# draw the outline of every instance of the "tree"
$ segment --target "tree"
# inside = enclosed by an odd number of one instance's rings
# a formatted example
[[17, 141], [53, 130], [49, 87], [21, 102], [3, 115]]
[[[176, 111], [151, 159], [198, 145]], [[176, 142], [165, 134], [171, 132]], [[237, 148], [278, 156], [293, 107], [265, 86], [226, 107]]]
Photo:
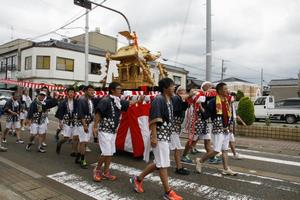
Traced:
[[242, 97], [239, 102], [238, 107], [237, 113], [240, 117], [247, 125], [251, 125], [255, 121], [254, 106], [250, 98], [248, 97]]
[[240, 101], [241, 98], [245, 96], [243, 92], [244, 91], [238, 90], [237, 91], [236, 101]]

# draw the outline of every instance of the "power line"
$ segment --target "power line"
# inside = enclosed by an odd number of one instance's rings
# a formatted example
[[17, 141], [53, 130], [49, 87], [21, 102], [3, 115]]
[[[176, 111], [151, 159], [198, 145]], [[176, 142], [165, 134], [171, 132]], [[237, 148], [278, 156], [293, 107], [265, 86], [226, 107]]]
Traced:
[[[34, 40], [47, 35], [54, 33], [56, 33], [56, 31], [63, 29], [67, 26], [73, 23], [78, 20], [82, 17], [86, 15], [86, 13], [84, 13], [78, 16], [73, 19], [67, 20], [70, 21], [61, 26], [60, 27], [48, 32], [38, 35], [34, 37], [28, 38], [23, 39], [25, 40]], [[15, 46], [13, 45], [6, 47], [1, 47], [0, 49], [5, 49]], [[90, 12], [99, 6], [97, 5], [93, 7], [89, 12]], [[28, 41], [22, 41], [24, 42], [20, 42], [18, 45], [22, 44], [27, 42]], [[102, 4], [106, 2], [108, 0], [104, 0], [99, 4]]]

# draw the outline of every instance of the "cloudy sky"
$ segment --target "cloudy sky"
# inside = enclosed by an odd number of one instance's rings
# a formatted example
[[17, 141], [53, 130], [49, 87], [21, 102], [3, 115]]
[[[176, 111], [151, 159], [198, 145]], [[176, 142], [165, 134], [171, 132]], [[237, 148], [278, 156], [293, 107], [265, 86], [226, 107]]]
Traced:
[[[219, 80], [221, 71], [221, 59], [225, 60], [226, 73], [225, 77], [238, 77], [253, 82], [260, 83], [260, 72], [263, 67], [265, 84], [272, 79], [296, 78], [300, 68], [300, 15], [299, 11], [300, 5], [300, 0], [212, 0], [213, 69], [212, 80]], [[117, 9], [124, 13], [129, 19], [132, 29], [138, 33], [139, 43], [154, 52], [161, 51], [163, 57], [167, 59], [169, 63], [190, 71], [190, 75], [203, 80], [205, 76], [205, 29], [206, 23], [205, 14], [206, 10], [205, 6], [206, 0], [153, 0], [149, 1], [143, 0], [107, 0], [104, 5]], [[84, 13], [84, 9], [74, 5], [72, 0], [11, 0], [1, 2], [0, 13], [0, 44], [4, 43], [17, 38], [32, 38], [36, 41], [42, 41], [51, 38], [62, 39], [59, 35], [54, 33], [38, 38], [36, 36], [55, 30], [81, 14]], [[127, 25], [122, 17], [116, 14], [98, 7], [90, 13], [90, 30], [100, 27], [101, 33], [118, 37], [121, 43], [127, 42], [117, 33], [122, 30], [127, 30]], [[85, 21], [84, 17], [64, 29], [56, 32], [62, 35], [71, 36], [82, 33]], [[98, 3], [103, 0], [93, 0]]]

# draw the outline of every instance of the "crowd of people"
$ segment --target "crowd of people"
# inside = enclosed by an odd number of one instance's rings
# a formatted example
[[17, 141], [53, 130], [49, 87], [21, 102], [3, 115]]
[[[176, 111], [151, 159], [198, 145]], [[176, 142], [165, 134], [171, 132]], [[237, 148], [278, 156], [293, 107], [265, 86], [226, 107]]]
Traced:
[[[159, 93], [151, 103], [149, 120], [150, 138], [149, 143], [154, 156], [153, 162], [147, 165], [141, 174], [130, 177], [130, 182], [136, 192], [140, 193], [144, 192], [142, 184], [145, 177], [154, 171], [158, 171], [164, 190], [163, 199], [179, 200], [183, 198], [168, 185], [168, 169], [170, 165], [170, 151], [174, 151], [174, 156], [176, 168], [175, 173], [188, 176], [190, 172], [182, 163], [193, 163], [189, 155], [200, 153], [196, 147], [199, 140], [203, 140], [205, 152], [201, 157], [195, 159], [197, 173], [202, 173], [203, 163], [207, 161], [214, 164], [223, 163], [222, 175], [238, 175], [229, 166], [227, 153], [230, 146], [235, 159], [242, 159], [235, 149], [234, 128], [237, 120], [244, 125], [247, 125], [236, 115], [236, 106], [234, 102], [235, 94], [229, 94], [226, 83], [218, 83], [214, 89], [212, 83], [204, 81], [201, 88], [187, 92], [183, 87], [175, 85], [172, 79], [164, 78], [158, 82]], [[58, 106], [55, 116], [58, 120], [59, 125], [55, 136], [57, 140], [56, 153], [60, 154], [63, 144], [71, 140], [72, 150], [71, 156], [75, 158], [75, 163], [85, 170], [89, 166], [85, 158], [86, 151], [91, 141], [98, 143], [101, 151], [96, 166], [93, 170], [92, 178], [96, 183], [105, 180], [115, 181], [117, 177], [111, 173], [110, 166], [113, 156], [116, 151], [116, 134], [120, 121], [121, 113], [129, 108], [133, 104], [144, 102], [144, 95], [134, 100], [126, 100], [122, 98], [122, 89], [121, 84], [113, 82], [109, 84], [109, 94], [100, 98], [94, 98], [95, 89], [90, 84], [84, 88], [84, 96], [75, 97], [75, 89], [71, 87], [66, 89], [66, 97], [60, 101], [56, 93], [51, 97], [47, 87], [41, 88], [33, 101], [24, 90], [22, 97], [16, 91], [5, 105], [4, 110], [6, 114], [6, 126], [1, 138], [0, 151], [8, 151], [4, 145], [7, 141], [6, 137], [10, 131], [15, 130], [17, 144], [24, 144], [21, 133], [25, 130], [25, 126], [29, 127], [30, 136], [25, 148], [29, 152], [37, 139], [37, 151], [45, 154], [47, 145], [45, 141], [49, 122], [48, 113], [51, 108]], [[180, 134], [188, 134], [188, 139], [184, 148], [181, 144]], [[199, 91], [205, 94], [215, 90], [216, 95], [198, 96]], [[62, 139], [58, 136], [62, 134]]]

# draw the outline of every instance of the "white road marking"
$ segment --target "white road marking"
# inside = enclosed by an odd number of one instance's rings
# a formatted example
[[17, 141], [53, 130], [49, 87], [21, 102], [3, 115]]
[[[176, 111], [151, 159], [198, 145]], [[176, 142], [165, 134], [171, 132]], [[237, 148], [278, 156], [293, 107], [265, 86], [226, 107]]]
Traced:
[[[242, 154], [243, 158], [254, 160], [256, 160], [261, 161], [274, 163], [287, 165], [296, 166], [300, 166], [300, 162], [291, 161], [276, 159], [271, 158], [263, 157], [248, 155]], [[198, 150], [205, 153], [206, 151], [203, 149]], [[232, 153], [228, 153], [229, 156], [233, 156], [233, 154]]]
[[[217, 189], [217, 188], [205, 185], [201, 185], [196, 183], [190, 182], [183, 180], [169, 177], [169, 185], [176, 190], [182, 190], [186, 191], [187, 190], [191, 192], [195, 196], [202, 197], [202, 198], [218, 200], [219, 199], [232, 199], [237, 200], [258, 199], [251, 196], [229, 191], [222, 189]], [[120, 164], [112, 163], [111, 165], [111, 169], [126, 173], [132, 176], [133, 175], [139, 175], [142, 171], [138, 169], [130, 167]], [[144, 179], [156, 184], [160, 184], [161, 185], [160, 177], [152, 174], [150, 174]]]
[[88, 182], [88, 181], [84, 180], [84, 178], [78, 175], [74, 174], [69, 174], [66, 172], [59, 172], [59, 173], [48, 175], [49, 178], [65, 185], [80, 192], [93, 198], [99, 200], [130, 200], [133, 198], [125, 197], [121, 197], [116, 194], [113, 193], [110, 189], [98, 184]]
[[[241, 152], [255, 153], [259, 154], [263, 154], [277, 156], [289, 158], [293, 158], [300, 159], [300, 156], [296, 156], [292, 155], [283, 154], [267, 152], [252, 150], [246, 149], [236, 148], [236, 151]], [[197, 144], [197, 146], [201, 146], [199, 147], [204, 148], [204, 145], [202, 144]]]
[[[300, 185], [300, 182], [292, 182], [276, 178], [262, 176], [260, 175], [251, 174], [240, 172], [238, 172], [239, 175], [243, 175], [249, 177], [253, 177], [263, 179], [269, 180], [271, 181], [282, 182], [298, 185]], [[189, 163], [181, 162], [184, 163], [186, 165], [188, 165], [195, 166], [195, 163]], [[252, 173], [256, 173], [256, 171], [255, 170], [251, 170], [248, 172]], [[212, 173], [208, 173], [206, 172], [207, 175], [212, 175]], [[172, 160], [170, 161], [174, 162], [176, 161]], [[221, 174], [220, 176], [222, 176]], [[239, 177], [238, 175], [237, 177]]]

